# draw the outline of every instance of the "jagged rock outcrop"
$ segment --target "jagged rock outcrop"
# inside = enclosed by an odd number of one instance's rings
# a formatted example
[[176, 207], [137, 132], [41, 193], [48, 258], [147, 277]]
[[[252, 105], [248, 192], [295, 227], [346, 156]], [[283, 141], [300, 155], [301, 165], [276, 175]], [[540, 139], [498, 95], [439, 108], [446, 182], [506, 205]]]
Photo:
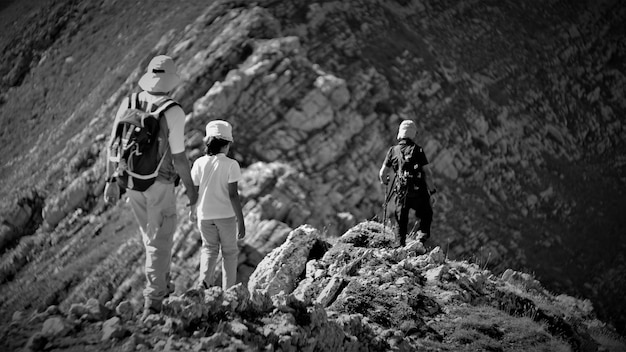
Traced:
[[44, 197], [35, 190], [31, 190], [28, 194], [18, 199], [14, 204], [10, 204], [10, 210], [6, 211], [7, 215], [0, 220], [0, 251], [2, 251], [20, 238], [30, 234], [35, 231], [42, 222], [42, 217], [41, 213], [44, 201]]
[[248, 288], [250, 291], [261, 290], [271, 296], [275, 295], [281, 292], [288, 294], [292, 292], [295, 287], [298, 276], [303, 272], [312, 248], [320, 241], [321, 241], [319, 231], [311, 227], [299, 227], [290, 233], [285, 242], [277, 249], [269, 253], [259, 264], [251, 276], [248, 283]]
[[[66, 316], [54, 307], [35, 320], [19, 314], [14, 317], [10, 333], [24, 328], [27, 333], [19, 341], [35, 352], [51, 345], [57, 348], [91, 346], [101, 351], [126, 350], [209, 350], [335, 351], [494, 350], [509, 351], [536, 350], [615, 351], [626, 347], [604, 324], [597, 320], [589, 302], [564, 295], [554, 296], [528, 274], [509, 271], [500, 278], [475, 264], [448, 260], [438, 247], [428, 253], [420, 242], [410, 240], [406, 247], [390, 248], [392, 237], [379, 222], [363, 222], [351, 229], [332, 245], [321, 241], [319, 231], [307, 224], [291, 231], [284, 244], [266, 256], [253, 274], [248, 287], [241, 283], [225, 291], [217, 286], [204, 290], [191, 289], [178, 296], [172, 296], [163, 301], [163, 314], [150, 316], [142, 323], [126, 313], [129, 302], [121, 302], [115, 310], [102, 315], [96, 299], [72, 307]], [[81, 330], [82, 338], [70, 339]]]
[[[209, 119], [224, 118], [234, 124], [236, 137], [233, 154], [245, 167], [241, 187], [249, 232], [240, 257], [240, 281], [245, 283], [256, 265], [295, 228], [308, 222], [333, 238], [363, 219], [371, 219], [381, 212], [382, 191], [375, 174], [402, 118], [415, 119], [421, 129], [418, 139], [432, 162], [439, 188], [433, 237], [449, 256], [474, 256], [493, 269], [529, 267], [548, 278], [550, 286], [591, 297], [602, 313], [623, 319], [624, 257], [619, 255], [623, 218], [616, 209], [623, 209], [624, 162], [620, 154], [626, 134], [621, 117], [625, 111], [622, 22], [626, 9], [618, 0], [585, 6], [561, 2], [528, 4], [464, 2], [350, 0], [350, 2], [269, 1], [218, 1], [210, 4], [188, 27], [165, 32], [157, 44], [138, 42], [135, 48], [109, 62], [110, 70], [89, 72], [103, 81], [89, 85], [79, 104], [64, 104], [62, 125], [50, 116], [51, 129], [37, 118], [45, 108], [29, 111], [28, 121], [44, 133], [28, 140], [36, 146], [2, 166], [3, 194], [19, 180], [46, 193], [37, 207], [3, 210], [0, 244], [7, 247], [0, 260], [0, 308], [58, 304], [64, 309], [106, 287], [115, 302], [140, 300], [142, 250], [124, 203], [114, 211], [101, 203], [105, 137], [119, 100], [133, 90], [150, 57], [161, 52], [174, 56], [184, 82], [172, 93], [187, 111], [189, 158], [200, 156], [203, 127]], [[198, 259], [197, 229], [185, 222], [184, 200], [180, 199], [173, 272], [179, 288], [191, 287]], [[46, 55], [16, 47], [3, 55], [17, 60], [0, 66], [4, 84], [18, 85], [57, 56], [55, 45]], [[332, 305], [348, 283], [343, 274], [328, 275], [313, 260], [307, 270], [312, 287], [293, 290], [299, 299], [311, 298], [323, 305]], [[44, 46], [87, 25], [89, 21], [70, 21], [93, 7], [106, 10], [116, 2], [82, 6], [42, 33]], [[0, 108], [15, 112], [29, 97], [16, 87], [0, 97]], [[53, 72], [80, 69], [74, 58], [65, 56]], [[59, 85], [38, 93], [57, 104]], [[598, 238], [606, 246], [597, 254], [584, 250]], [[562, 258], [585, 258], [571, 263]], [[444, 252], [432, 255], [441, 261]]]

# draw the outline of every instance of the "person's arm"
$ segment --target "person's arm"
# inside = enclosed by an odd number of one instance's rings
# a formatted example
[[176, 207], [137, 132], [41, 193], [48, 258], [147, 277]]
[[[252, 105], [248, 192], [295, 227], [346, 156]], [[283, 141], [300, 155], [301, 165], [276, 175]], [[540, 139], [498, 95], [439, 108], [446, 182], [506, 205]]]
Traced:
[[[198, 193], [198, 199], [199, 197], [199, 186], [201, 179], [201, 168], [199, 164], [199, 159], [192, 164], [191, 170], [191, 176], [194, 187]], [[196, 204], [191, 205], [189, 209], [189, 220], [194, 223], [197, 222], [197, 207], [198, 205], [196, 201]]]
[[245, 225], [244, 220], [243, 213], [238, 191], [238, 186], [237, 182], [228, 183], [228, 189], [230, 201], [236, 216], [238, 223], [238, 234], [237, 236], [239, 240], [245, 237], [246, 233]]
[[433, 173], [430, 167], [429, 161], [423, 149], [420, 146], [417, 156], [417, 162], [421, 167], [428, 194], [430, 195], [434, 194], [438, 190], [434, 187], [433, 178]]
[[185, 187], [186, 193], [189, 199], [189, 205], [195, 205], [198, 199], [198, 195], [199, 187], [194, 185], [192, 180], [191, 173], [191, 169], [185, 152], [181, 152], [183, 153], [172, 154], [173, 163], [177, 173], [180, 177]]
[[392, 147], [387, 153], [385, 158], [382, 164], [381, 168], [379, 172], [379, 179], [382, 185], [383, 184], [387, 184], [388, 180], [388, 176], [391, 169], [391, 157], [392, 151]]
[[431, 195], [437, 192], [433, 180], [433, 173], [429, 165], [425, 165], [423, 168], [424, 173], [424, 177], [429, 195]]
[[116, 173], [116, 164], [110, 160], [111, 146], [114, 140], [118, 121], [126, 111], [128, 107], [128, 98], [124, 98], [117, 111], [113, 124], [109, 140], [106, 146], [106, 159], [105, 163], [106, 167], [105, 174], [105, 187], [103, 191], [105, 203], [112, 205], [117, 203], [121, 197], [122, 191], [115, 178], [111, 177]]
[[425, 165], [423, 168], [424, 172], [424, 176], [427, 187], [428, 190], [430, 194], [432, 194], [436, 193], [436, 189], [433, 180], [433, 173], [429, 165]]
[[189, 205], [193, 205], [197, 202], [198, 196], [198, 187], [194, 186], [191, 175], [189, 161], [185, 153], [184, 138], [185, 116], [181, 106], [174, 106], [166, 111], [165, 114], [169, 130], [169, 134], [168, 139], [173, 162], [175, 169], [185, 187], [186, 193], [189, 199]]
[[113, 124], [113, 126], [108, 143], [106, 146], [107, 150], [106, 155], [106, 179], [108, 182], [113, 175], [115, 171], [114, 163], [110, 161], [111, 145], [115, 136], [116, 130], [115, 132], [115, 127], [117, 123], [128, 107], [128, 99], [127, 97], [123, 99], [118, 108]]
[[388, 178], [389, 170], [392, 168], [387, 167], [383, 162], [383, 164], [379, 172], [379, 179], [382, 184], [386, 184], [388, 182]]

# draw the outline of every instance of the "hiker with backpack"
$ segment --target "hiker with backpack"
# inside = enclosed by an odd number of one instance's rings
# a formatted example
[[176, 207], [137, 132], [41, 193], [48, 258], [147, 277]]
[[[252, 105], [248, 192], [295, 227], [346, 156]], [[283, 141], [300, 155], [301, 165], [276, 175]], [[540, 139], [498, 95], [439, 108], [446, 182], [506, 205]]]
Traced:
[[[380, 182], [391, 190], [385, 196], [385, 207], [391, 195], [395, 194], [396, 204], [395, 216], [398, 224], [397, 241], [400, 246], [405, 246], [408, 229], [409, 211], [413, 209], [416, 217], [420, 219], [420, 225], [417, 231], [421, 242], [425, 242], [430, 236], [430, 227], [432, 222], [433, 212], [431, 204], [431, 195], [437, 191], [432, 185], [432, 174], [428, 167], [428, 160], [422, 148], [413, 141], [417, 133], [417, 128], [414, 122], [410, 120], [405, 120], [400, 125], [397, 137], [398, 143], [389, 149], [387, 153], [379, 173]], [[395, 175], [389, 187], [389, 173], [392, 169]]]
[[206, 289], [213, 284], [213, 279], [220, 249], [222, 253], [222, 288], [225, 290], [235, 285], [237, 277], [238, 255], [239, 249], [236, 241], [245, 237], [245, 225], [238, 190], [238, 182], [241, 178], [241, 170], [237, 161], [227, 156], [233, 140], [231, 124], [222, 120], [212, 120], [206, 126], [206, 135], [204, 139], [206, 146], [206, 155], [199, 158], [194, 162], [191, 173], [194, 184], [199, 186], [199, 200], [197, 206], [192, 206], [189, 217], [193, 220], [197, 220], [202, 239], [200, 273], [197, 288]]
[[175, 187], [181, 179], [185, 187], [190, 206], [195, 205], [198, 198], [198, 189], [192, 182], [190, 165], [185, 152], [184, 137], [185, 115], [181, 106], [169, 97], [169, 93], [180, 81], [174, 62], [169, 56], [160, 55], [151, 59], [146, 72], [138, 81], [141, 91], [123, 99], [116, 115], [109, 144], [104, 199], [107, 204], [114, 204], [120, 199], [120, 193], [125, 192], [139, 226], [146, 253], [145, 266], [146, 286], [143, 292], [144, 300], [143, 321], [148, 315], [160, 313], [163, 299], [173, 292], [174, 286], [169, 277], [173, 237], [177, 221]]

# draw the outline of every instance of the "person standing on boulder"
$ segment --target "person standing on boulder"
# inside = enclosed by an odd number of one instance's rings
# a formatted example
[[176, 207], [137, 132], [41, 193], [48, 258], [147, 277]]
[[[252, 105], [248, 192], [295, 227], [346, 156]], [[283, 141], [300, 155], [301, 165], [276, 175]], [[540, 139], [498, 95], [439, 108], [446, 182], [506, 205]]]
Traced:
[[220, 120], [213, 120], [206, 125], [206, 135], [204, 139], [206, 146], [206, 155], [199, 158], [194, 162], [191, 173], [194, 184], [199, 186], [199, 199], [198, 206], [193, 206], [190, 212], [190, 219], [198, 221], [202, 239], [200, 271], [198, 288], [206, 290], [212, 283], [220, 248], [222, 252], [222, 288], [225, 290], [235, 285], [237, 279], [238, 251], [237, 240], [245, 237], [245, 225], [238, 190], [238, 182], [241, 178], [240, 166], [237, 161], [227, 156], [233, 139], [231, 126], [228, 122]]
[[405, 246], [408, 228], [409, 211], [413, 208], [416, 217], [420, 219], [420, 225], [417, 231], [421, 233], [418, 237], [424, 243], [430, 236], [430, 230], [433, 214], [430, 196], [437, 191], [432, 185], [432, 171], [427, 167], [428, 161], [422, 148], [414, 142], [417, 132], [417, 128], [414, 122], [410, 120], [405, 120], [400, 125], [397, 137], [398, 143], [389, 149], [379, 172], [379, 181], [386, 186], [389, 182], [389, 171], [393, 170], [395, 174], [391, 187], [396, 197], [396, 207], [395, 216], [398, 223], [398, 228], [396, 240], [400, 246]]
[[[198, 198], [198, 191], [192, 182], [190, 164], [185, 153], [184, 135], [185, 121], [184, 111], [177, 103], [172, 104], [169, 94], [180, 81], [174, 62], [169, 56], [160, 55], [153, 58], [148, 65], [147, 71], [140, 79], [138, 83], [142, 91], [124, 99], [117, 112], [114, 126], [131, 109], [153, 112], [166, 103], [171, 106], [160, 115], [158, 132], [160, 162], [158, 168], [158, 174], [152, 184], [143, 191], [131, 189], [131, 183], [125, 186], [130, 205], [138, 223], [146, 253], [145, 266], [146, 286], [143, 292], [144, 300], [143, 321], [148, 315], [160, 313], [162, 305], [162, 300], [174, 291], [174, 287], [169, 278], [173, 237], [177, 222], [175, 187], [179, 176], [185, 186], [190, 205], [194, 205]], [[107, 166], [107, 181], [104, 193], [105, 203], [114, 204], [120, 199], [119, 172], [123, 173], [124, 169], [112, 162], [110, 156]]]

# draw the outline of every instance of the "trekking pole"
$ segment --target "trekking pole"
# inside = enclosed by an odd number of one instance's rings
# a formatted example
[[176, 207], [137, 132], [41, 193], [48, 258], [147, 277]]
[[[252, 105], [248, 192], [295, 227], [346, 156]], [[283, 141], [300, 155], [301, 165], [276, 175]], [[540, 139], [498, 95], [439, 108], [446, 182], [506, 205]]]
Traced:
[[[415, 230], [418, 224], [418, 221], [416, 220], [412, 228], [407, 237], [412, 238], [416, 237], [416, 233]], [[420, 220], [421, 222], [421, 219]]]
[[385, 184], [385, 199], [383, 207], [384, 208], [383, 225], [383, 235], [385, 234], [386, 230], [386, 211], [387, 205], [393, 194], [394, 188], [393, 186], [395, 182], [396, 177], [394, 174], [394, 178], [391, 184], [391, 192], [389, 192], [389, 177], [388, 175], [386, 179], [387, 181]]
[[389, 194], [386, 196], [385, 203], [388, 203], [392, 197], [395, 193], [395, 188], [394, 188], [396, 177], [396, 175], [394, 175], [394, 177], [391, 183], [390, 190]]
[[383, 236], [384, 236], [386, 228], [386, 212], [387, 202], [388, 184], [389, 176], [386, 177], [387, 182], [385, 184], [385, 197], [383, 205], [383, 228]]

